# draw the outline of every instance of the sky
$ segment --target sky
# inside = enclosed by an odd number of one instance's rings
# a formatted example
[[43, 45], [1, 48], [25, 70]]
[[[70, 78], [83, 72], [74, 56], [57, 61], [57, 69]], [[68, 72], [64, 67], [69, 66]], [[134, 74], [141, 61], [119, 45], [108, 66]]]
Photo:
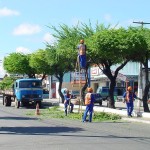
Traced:
[[[106, 25], [110, 24], [114, 26], [118, 24], [118, 27], [138, 26], [141, 24], [136, 24], [132, 22], [136, 22], [141, 21], [150, 23], [149, 8], [150, 4], [150, 0], [0, 0], [0, 78], [4, 76], [5, 72], [3, 68], [3, 59], [11, 53], [16, 52], [28, 53], [32, 53], [39, 49], [46, 49], [45, 43], [53, 44], [55, 40], [52, 35], [54, 31], [47, 26], [54, 26], [58, 28], [60, 24], [65, 24], [71, 27], [77, 25], [77, 23], [87, 23], [91, 22], [93, 26], [97, 23]], [[145, 25], [145, 27], [150, 27], [150, 25]]]

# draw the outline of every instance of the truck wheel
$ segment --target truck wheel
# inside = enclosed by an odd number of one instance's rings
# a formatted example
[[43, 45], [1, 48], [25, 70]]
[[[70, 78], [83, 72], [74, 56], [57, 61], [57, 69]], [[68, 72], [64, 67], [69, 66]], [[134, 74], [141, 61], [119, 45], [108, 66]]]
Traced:
[[15, 101], [15, 107], [18, 108], [20, 107], [20, 101], [17, 101], [17, 98]]
[[6, 96], [4, 100], [4, 105], [7, 106], [11, 106], [11, 97], [7, 96]]
[[102, 106], [102, 101], [101, 102], [100, 100], [99, 105]]

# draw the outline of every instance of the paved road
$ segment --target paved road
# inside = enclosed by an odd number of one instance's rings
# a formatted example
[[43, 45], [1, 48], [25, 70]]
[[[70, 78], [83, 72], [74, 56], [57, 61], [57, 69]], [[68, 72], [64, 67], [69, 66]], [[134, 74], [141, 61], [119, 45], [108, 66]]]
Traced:
[[13, 104], [11, 107], [5, 107], [0, 104], [0, 148], [4, 150], [26, 150], [24, 149], [33, 150], [82, 150], [86, 149], [98, 150], [130, 150], [145, 150], [149, 149], [150, 145], [150, 130], [149, 124], [137, 123], [121, 121], [122, 122], [117, 122], [111, 123], [113, 122], [91, 123], [83, 123], [79, 121], [73, 121], [61, 119], [57, 119], [41, 120], [35, 116], [30, 118], [26, 116], [26, 112], [30, 112], [30, 109], [24, 108], [16, 109]]

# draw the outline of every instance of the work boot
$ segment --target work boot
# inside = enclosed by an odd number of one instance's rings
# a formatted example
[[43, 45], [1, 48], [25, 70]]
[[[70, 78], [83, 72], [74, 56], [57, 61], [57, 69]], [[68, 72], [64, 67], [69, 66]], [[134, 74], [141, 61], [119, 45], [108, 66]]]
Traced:
[[65, 110], [65, 116], [67, 116], [67, 110]]

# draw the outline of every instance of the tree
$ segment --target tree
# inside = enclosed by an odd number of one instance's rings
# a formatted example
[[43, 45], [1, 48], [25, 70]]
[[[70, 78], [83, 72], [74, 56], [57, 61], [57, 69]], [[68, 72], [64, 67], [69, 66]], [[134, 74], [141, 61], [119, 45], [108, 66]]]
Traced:
[[[141, 28], [137, 27], [138, 28], [134, 27], [129, 27], [129, 31], [131, 31], [131, 36], [134, 33], [139, 35], [141, 39], [140, 42], [144, 44], [140, 45], [143, 47], [137, 47], [141, 49], [141, 52], [139, 49], [139, 52], [135, 50], [136, 51], [132, 51], [133, 54], [127, 57], [130, 57], [131, 61], [139, 62], [143, 64], [144, 65], [145, 79], [145, 84], [146, 82], [144, 89], [144, 93], [142, 98], [143, 104], [144, 112], [149, 112], [149, 108], [147, 102], [148, 95], [150, 86], [149, 75], [148, 62], [150, 55], [150, 30], [146, 28], [140, 27]], [[143, 38], [143, 42], [142, 40]]]
[[40, 50], [35, 51], [37, 52], [32, 53], [30, 57], [29, 64], [31, 67], [35, 69], [37, 74], [42, 74], [43, 76], [41, 80], [42, 80], [46, 77], [44, 76], [51, 74], [50, 66], [46, 60], [46, 50], [38, 49]]
[[[88, 43], [88, 50], [91, 56], [93, 63], [96, 63], [106, 76], [109, 78], [110, 82], [109, 97], [110, 97], [108, 106], [112, 108], [115, 108], [114, 101], [114, 97], [113, 92], [116, 85], [116, 80], [119, 70], [120, 70], [133, 58], [138, 59], [139, 56], [143, 56], [143, 55], [145, 51], [146, 43], [143, 37], [139, 31], [138, 30], [134, 31], [129, 29], [129, 30], [122, 28], [118, 28], [120, 29], [107, 29], [97, 30], [94, 35], [90, 37], [87, 43]], [[113, 65], [117, 65], [115, 64], [119, 64], [119, 68], [118, 66], [116, 69], [113, 74], [110, 67]]]
[[8, 54], [10, 55], [4, 58], [4, 68], [8, 73], [13, 74], [24, 74], [22, 75], [26, 74], [30, 77], [29, 78], [35, 77], [35, 72], [34, 68], [32, 68], [29, 64], [30, 54], [26, 55], [21, 53], [10, 53], [12, 54]]
[[59, 83], [59, 85], [58, 92], [62, 100], [62, 104], [64, 101], [64, 97], [61, 91], [63, 80], [63, 78], [64, 74], [74, 69], [73, 65], [70, 60], [65, 56], [67, 55], [62, 55], [58, 53], [58, 48], [55, 44], [55, 46], [47, 45], [46, 52], [47, 50], [46, 57], [47, 59], [46, 60], [50, 67], [49, 68], [51, 72], [51, 75], [53, 75], [58, 79]]
[[147, 101], [149, 90], [150, 87], [149, 74], [148, 62], [150, 57], [150, 30], [146, 28], [142, 28], [141, 31], [143, 34], [146, 40], [147, 44], [147, 49], [145, 49], [146, 51], [145, 56], [141, 57], [143, 58], [138, 60], [143, 64], [145, 69], [144, 68], [145, 76], [145, 82], [144, 93], [142, 98], [143, 104], [144, 112], [149, 112], [149, 109]]
[[[58, 43], [58, 47], [57, 52], [58, 57], [61, 57], [65, 55], [65, 60], [70, 62], [72, 67], [67, 71], [72, 71], [76, 69], [76, 70], [79, 68], [76, 68], [77, 58], [78, 53], [77, 49], [77, 45], [78, 45], [80, 40], [83, 39], [85, 39], [90, 36], [93, 35], [94, 31], [92, 27], [90, 21], [89, 24], [90, 25], [82, 24], [82, 26], [76, 25], [78, 26], [68, 27], [68, 26], [64, 24], [59, 26], [58, 30], [55, 26], [49, 27], [55, 31], [56, 32], [52, 35], [57, 38]], [[86, 81], [85, 85], [82, 87], [81, 92], [82, 100], [84, 100], [84, 92], [86, 89], [88, 85], [87, 80], [88, 82], [88, 77], [89, 76], [85, 75]], [[86, 64], [88, 64], [86, 68], [86, 73], [88, 69], [88, 66], [90, 66], [90, 62], [87, 54], [87, 59], [88, 63]]]

